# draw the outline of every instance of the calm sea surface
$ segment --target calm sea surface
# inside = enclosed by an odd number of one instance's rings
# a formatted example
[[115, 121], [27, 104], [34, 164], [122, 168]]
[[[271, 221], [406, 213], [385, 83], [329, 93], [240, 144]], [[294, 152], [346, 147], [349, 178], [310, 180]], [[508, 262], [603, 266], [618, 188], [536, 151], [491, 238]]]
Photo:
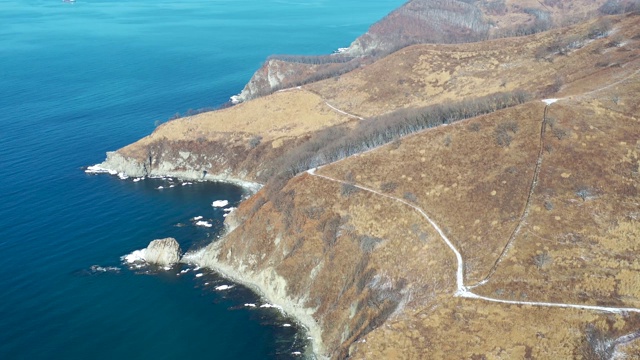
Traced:
[[[186, 110], [219, 105], [240, 90], [267, 55], [275, 53], [315, 54], [326, 53], [347, 45], [373, 22], [401, 4], [401, 0], [234, 0], [171, 1], [161, 0], [79, 0], [73, 5], [57, 0], [0, 0], [0, 359], [294, 359], [293, 351], [305, 351], [304, 333], [272, 309], [252, 309], [243, 305], [262, 301], [240, 285], [226, 291], [214, 291], [215, 286], [230, 283], [200, 270], [179, 274], [185, 267], [153, 274], [132, 271], [122, 265], [119, 257], [146, 246], [150, 240], [173, 235], [185, 250], [215, 240], [221, 227], [223, 210], [211, 207], [212, 200], [227, 199], [233, 205], [241, 201], [242, 189], [222, 184], [197, 184], [157, 190], [158, 186], [170, 184], [165, 180], [121, 181], [114, 177], [86, 175], [81, 167], [103, 161], [105, 151], [114, 150], [152, 132], [154, 123]], [[212, 228], [196, 227], [190, 219], [199, 215], [214, 222]], [[121, 268], [102, 271], [96, 266]]]

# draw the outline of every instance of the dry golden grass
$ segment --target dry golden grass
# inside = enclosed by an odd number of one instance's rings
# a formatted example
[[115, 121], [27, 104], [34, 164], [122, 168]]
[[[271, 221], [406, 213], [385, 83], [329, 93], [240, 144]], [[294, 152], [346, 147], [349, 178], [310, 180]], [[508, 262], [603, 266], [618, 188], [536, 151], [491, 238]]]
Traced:
[[[511, 291], [541, 300], [566, 300], [585, 303], [640, 307], [640, 264], [633, 254], [638, 250], [640, 235], [640, 198], [638, 178], [640, 173], [640, 123], [629, 114], [638, 112], [632, 100], [640, 89], [638, 74], [625, 82], [584, 97], [579, 101], [562, 101], [551, 106], [548, 116], [554, 120], [554, 127], [545, 137], [545, 145], [551, 148], [545, 153], [539, 184], [532, 201], [532, 211], [522, 232], [516, 239], [514, 251], [507, 256], [486, 288], [479, 288], [486, 293]], [[622, 94], [617, 105], [608, 99], [618, 93]], [[553, 132], [566, 133], [561, 140]], [[633, 104], [630, 109], [623, 104]]]
[[[287, 152], [289, 145], [320, 129], [353, 120], [327, 107], [325, 101], [351, 113], [369, 117], [404, 107], [415, 107], [516, 89], [563, 98], [549, 107], [544, 124], [545, 105], [539, 99], [491, 114], [418, 133], [382, 147], [321, 168], [317, 173], [373, 188], [418, 205], [438, 223], [464, 257], [467, 286], [492, 275], [487, 283], [473, 291], [501, 299], [640, 307], [640, 263], [634, 256], [639, 249], [640, 104], [640, 23], [638, 14], [611, 19], [622, 41], [611, 46], [612, 38], [595, 39], [564, 55], [539, 52], [555, 42], [588, 31], [592, 23], [525, 38], [506, 39], [476, 44], [410, 47], [355, 72], [297, 90], [281, 92], [228, 109], [169, 122], [150, 136], [120, 151], [144, 159], [148, 147], [164, 141], [177, 153], [182, 149], [218, 156], [221, 171], [230, 169], [249, 178]], [[592, 322], [615, 337], [637, 329], [640, 323], [636, 317], [607, 315], [590, 311], [493, 304], [478, 300], [454, 298], [456, 259], [423, 217], [398, 201], [303, 173], [277, 191], [265, 189], [240, 207], [233, 220], [240, 225], [221, 242], [213, 245], [218, 260], [251, 275], [271, 274], [265, 283], [311, 311], [321, 327], [327, 353], [335, 358], [381, 358], [552, 359], [579, 358], [586, 325]], [[248, 140], [255, 135], [263, 136], [264, 147], [249, 151]], [[537, 183], [532, 184], [542, 148], [542, 159]], [[504, 251], [516, 228], [511, 246]]]
[[[314, 309], [314, 317], [324, 329], [322, 336], [329, 354], [338, 358], [343, 357], [351, 343], [382, 323], [389, 314], [384, 312], [388, 304], [396, 304], [391, 310], [400, 313], [406, 308], [423, 307], [433, 302], [439, 294], [453, 292], [455, 287], [455, 258], [420, 215], [405, 205], [361, 190], [345, 194], [342, 184], [306, 174], [291, 180], [282, 191], [270, 196], [263, 192], [241, 206], [235, 216], [242, 221], [240, 226], [228, 235], [220, 246], [219, 261], [226, 262], [249, 273], [273, 269], [278, 276], [286, 279], [286, 291], [292, 299], [302, 299], [304, 305]], [[257, 211], [261, 196], [266, 196], [270, 199]], [[363, 237], [376, 238], [369, 248]], [[338, 219], [333, 233], [330, 224], [332, 219]]]
[[[385, 326], [377, 329], [352, 347], [352, 359], [358, 359], [561, 359], [582, 359], [581, 350], [585, 340], [585, 329], [588, 324], [592, 324], [603, 330], [607, 337], [613, 339], [636, 330], [640, 324], [637, 316], [604, 315], [586, 311], [479, 303], [473, 300], [441, 297], [436, 306], [408, 311], [398, 318], [392, 320]], [[631, 347], [619, 347], [629, 359], [637, 359], [637, 355]]]
[[324, 100], [317, 95], [301, 89], [293, 89], [288, 91], [284, 91], [225, 109], [173, 120], [159, 126], [152, 134], [119, 151], [128, 155], [133, 154], [150, 144], [162, 139], [168, 141], [196, 141], [219, 141], [227, 139], [233, 141], [247, 140], [254, 135], [260, 135], [264, 141], [275, 141], [274, 147], [281, 145], [283, 139], [293, 138], [316, 131], [325, 127], [349, 121], [350, 118], [333, 110], [325, 104]]
[[[504, 246], [518, 220], [528, 193], [538, 151], [538, 141], [544, 106], [540, 101], [504, 110], [475, 119], [433, 129], [402, 139], [400, 145], [390, 144], [376, 151], [353, 157], [324, 168], [319, 172], [344, 180], [348, 173], [355, 178], [357, 183], [376, 189], [383, 189], [385, 184], [394, 183], [397, 188], [389, 194], [401, 198], [408, 198], [415, 196], [417, 204], [427, 212], [443, 229], [459, 249], [468, 264], [465, 269], [468, 282], [478, 281], [485, 276]], [[518, 128], [509, 147], [501, 147], [496, 142], [495, 129], [502, 123], [516, 123]]]
[[[343, 110], [363, 116], [373, 116], [392, 111], [399, 108], [424, 106], [458, 99], [479, 97], [498, 92], [520, 89], [535, 93], [546, 92], [552, 94], [555, 86], [576, 81], [606, 69], [594, 67], [598, 63], [626, 63], [638, 58], [638, 40], [631, 40], [639, 31], [637, 15], [624, 18], [611, 18], [617, 36], [628, 41], [624, 48], [606, 48], [611, 39], [604, 38], [586, 42], [583, 47], [570, 52], [568, 56], [557, 55], [546, 58], [536, 58], [536, 53], [561, 40], [585, 35], [598, 20], [531, 36], [495, 40], [478, 43], [454, 45], [418, 45], [403, 49], [373, 64], [340, 77], [311, 84], [304, 87], [318, 94]], [[608, 72], [619, 72], [624, 77], [625, 69], [615, 69]]]

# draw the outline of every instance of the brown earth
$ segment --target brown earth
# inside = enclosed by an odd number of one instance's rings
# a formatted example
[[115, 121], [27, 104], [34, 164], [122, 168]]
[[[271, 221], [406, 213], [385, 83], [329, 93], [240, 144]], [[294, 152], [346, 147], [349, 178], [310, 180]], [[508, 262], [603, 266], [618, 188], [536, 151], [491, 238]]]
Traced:
[[[442, 229], [463, 256], [466, 285], [488, 280], [472, 291], [495, 299], [631, 307], [640, 306], [640, 264], [635, 257], [640, 237], [640, 157], [639, 95], [640, 91], [640, 14], [605, 18], [611, 34], [600, 38], [592, 33], [604, 25], [601, 19], [531, 36], [460, 45], [415, 45], [343, 76], [257, 99], [225, 110], [168, 122], [140, 141], [118, 151], [134, 161], [146, 162], [150, 153], [161, 163], [174, 161], [181, 151], [200, 156], [198, 161], [184, 165], [196, 168], [206, 161], [208, 171], [230, 171], [239, 178], [255, 180], [292, 149], [318, 131], [341, 125], [351, 127], [360, 121], [354, 115], [368, 117], [363, 123], [394, 110], [446, 103], [521, 88], [534, 96], [530, 102], [478, 117], [418, 132], [373, 150], [322, 167], [316, 172], [331, 179], [306, 173], [271, 184], [246, 201], [227, 220], [230, 232], [220, 241], [210, 245], [203, 258], [204, 265], [233, 267], [272, 301], [288, 304], [285, 309], [308, 315], [319, 334], [315, 342], [318, 353], [333, 358], [404, 359], [590, 359], [588, 333], [593, 326], [606, 341], [640, 330], [640, 318], [633, 314], [498, 303], [456, 297], [456, 257], [425, 218], [398, 198], [422, 208]], [[638, 341], [617, 346], [631, 358], [638, 358]], [[560, 98], [546, 108], [542, 97]], [[371, 188], [385, 195], [371, 193], [353, 185]]]

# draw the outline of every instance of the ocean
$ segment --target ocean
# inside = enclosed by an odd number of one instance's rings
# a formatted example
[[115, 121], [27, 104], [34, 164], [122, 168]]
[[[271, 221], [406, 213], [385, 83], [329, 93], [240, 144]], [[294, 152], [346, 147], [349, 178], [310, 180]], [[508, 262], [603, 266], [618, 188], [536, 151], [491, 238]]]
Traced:
[[[123, 265], [120, 257], [145, 246], [153, 239], [173, 236], [185, 251], [215, 241], [221, 232], [224, 210], [210, 206], [213, 200], [228, 200], [233, 207], [242, 200], [243, 190], [227, 184], [199, 183], [183, 186], [179, 182], [159, 179], [135, 182], [105, 175], [85, 175], [83, 167], [101, 162], [106, 154], [151, 133], [155, 123], [192, 109], [219, 106], [240, 90], [269, 54], [322, 54], [345, 46], [401, 2], [376, 0], [201, 0], [78, 0], [71, 4], [56, 0], [0, 0], [0, 271], [0, 359], [289, 359], [307, 351], [304, 331], [276, 310], [258, 307], [263, 303], [254, 293], [206, 271], [177, 267], [169, 271], [132, 270]], [[211, 228], [195, 226], [196, 215], [213, 223]], [[215, 286], [231, 285], [229, 290], [217, 291]]]

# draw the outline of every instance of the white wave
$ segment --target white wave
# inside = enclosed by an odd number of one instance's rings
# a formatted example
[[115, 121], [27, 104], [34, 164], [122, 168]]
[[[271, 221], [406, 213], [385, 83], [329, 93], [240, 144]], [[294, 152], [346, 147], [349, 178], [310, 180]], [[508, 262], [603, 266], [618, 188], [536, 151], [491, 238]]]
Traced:
[[256, 305], [257, 304], [249, 303], [245, 303], [244, 306], [247, 307], [254, 307], [255, 309]]
[[117, 173], [117, 175], [121, 180], [125, 180], [129, 178], [125, 173], [119, 172], [121, 173]]
[[162, 186], [158, 186], [157, 189], [160, 190], [165, 188]]
[[197, 221], [203, 219], [203, 216], [197, 216], [192, 218], [193, 221]]
[[198, 278], [203, 276], [205, 274], [201, 273], [199, 273], [194, 276]]
[[301, 352], [296, 351], [294, 352], [290, 353], [293, 355], [301, 355]]
[[226, 208], [222, 211], [226, 212], [230, 212], [228, 213], [232, 212], [238, 208], [234, 207], [229, 207], [231, 208]]
[[209, 282], [205, 282], [204, 285], [206, 286], [210, 284]]
[[172, 185], [169, 186], [169, 188], [172, 188], [176, 186], [172, 184]]
[[186, 268], [188, 269], [182, 270], [181, 269], [180, 274], [184, 274], [190, 271], [192, 269]]
[[227, 206], [229, 203], [229, 201], [225, 200], [215, 200], [217, 201], [213, 201], [212, 204], [213, 207], [217, 207], [219, 208]]
[[277, 309], [282, 310], [282, 307], [278, 305], [270, 304], [267, 303], [267, 304], [260, 305], [260, 308], [275, 308]]
[[142, 250], [136, 250], [129, 254], [122, 257], [121, 258], [121, 259], [129, 264], [132, 264], [146, 261], [145, 257], [145, 253], [146, 253], [145, 249], [140, 249]]
[[171, 270], [172, 267], [170, 266], [166, 266], [162, 268], [166, 271]]
[[224, 216], [223, 217], [225, 218], [230, 214], [226, 213], [222, 215]]
[[184, 186], [191, 185], [194, 183], [190, 182], [183, 182], [181, 185]]
[[142, 180], [142, 178], [135, 178], [134, 177], [133, 182], [138, 182]]
[[214, 288], [217, 289], [215, 290], [221, 291], [230, 289], [234, 287], [234, 285], [221, 285]]
[[88, 166], [86, 170], [85, 169], [85, 173], [96, 174], [105, 173], [109, 173], [109, 170], [105, 168], [103, 168], [98, 165], [91, 165], [93, 166]]
[[282, 327], [290, 327], [293, 325], [286, 323], [282, 325], [284, 326]]
[[197, 266], [192, 270], [197, 271], [201, 269], [201, 267], [199, 266]]
[[97, 265], [92, 265], [90, 268], [91, 271], [95, 273], [98, 272], [120, 272], [121, 269], [119, 267], [115, 267], [111, 266], [104, 267]]
[[212, 227], [212, 224], [206, 221], [198, 221], [194, 224], [197, 226], [210, 227], [208, 228]]

